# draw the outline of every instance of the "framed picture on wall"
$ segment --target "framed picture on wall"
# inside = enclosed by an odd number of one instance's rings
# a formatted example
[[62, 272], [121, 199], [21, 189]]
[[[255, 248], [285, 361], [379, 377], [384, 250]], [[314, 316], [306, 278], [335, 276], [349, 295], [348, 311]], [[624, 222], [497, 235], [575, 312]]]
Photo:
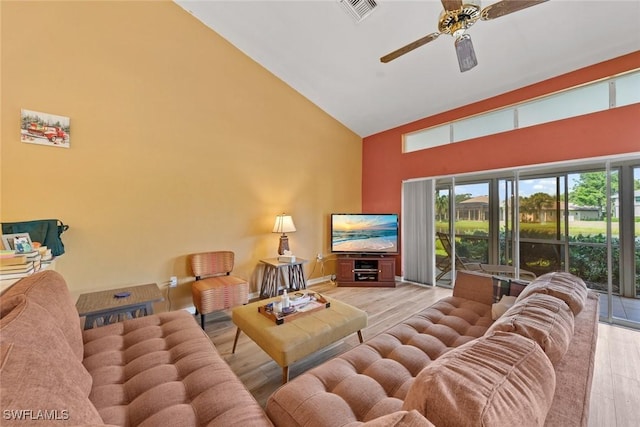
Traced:
[[70, 118], [63, 116], [23, 109], [21, 111], [21, 141], [27, 143], [52, 146], [66, 148], [70, 148]]
[[29, 233], [16, 233], [14, 234], [6, 234], [2, 235], [2, 243], [5, 250], [13, 250], [17, 253], [28, 253], [33, 251], [33, 245]]

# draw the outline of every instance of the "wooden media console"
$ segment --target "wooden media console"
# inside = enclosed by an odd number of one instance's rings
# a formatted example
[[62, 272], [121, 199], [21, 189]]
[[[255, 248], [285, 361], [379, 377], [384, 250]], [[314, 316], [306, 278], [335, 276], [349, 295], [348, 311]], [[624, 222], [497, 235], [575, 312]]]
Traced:
[[395, 287], [395, 256], [378, 256], [370, 255], [366, 256], [346, 255], [337, 257], [336, 268], [336, 280], [339, 286], [385, 287]]

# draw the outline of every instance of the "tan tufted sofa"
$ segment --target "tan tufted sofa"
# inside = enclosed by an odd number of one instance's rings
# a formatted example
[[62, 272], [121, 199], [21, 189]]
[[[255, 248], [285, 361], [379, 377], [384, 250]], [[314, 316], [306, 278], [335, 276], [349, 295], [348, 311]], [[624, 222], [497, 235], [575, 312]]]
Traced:
[[189, 313], [183, 311], [164, 313], [84, 331], [63, 278], [57, 272], [45, 271], [21, 280], [0, 297], [0, 424], [4, 425], [237, 426], [343, 426], [356, 427], [485, 425], [490, 426], [586, 426], [597, 335], [598, 300], [577, 277], [560, 272], [542, 276], [525, 288], [514, 306], [496, 321], [492, 321], [493, 281], [490, 275], [459, 271], [453, 296], [445, 298], [372, 339], [302, 375], [278, 389], [267, 401], [266, 414], [237, 378]]
[[77, 311], [62, 276], [53, 271], [43, 271], [21, 280], [0, 296], [0, 406], [2, 410], [0, 425], [108, 425], [131, 426], [272, 426], [260, 406], [217, 352], [208, 337], [185, 310], [143, 317], [82, 332]]
[[536, 279], [519, 294], [515, 304], [495, 322], [491, 319], [494, 300], [494, 279], [487, 274], [459, 271], [452, 297], [447, 297], [368, 341], [296, 378], [276, 391], [267, 401], [266, 412], [276, 426], [358, 426], [363, 424], [409, 426], [586, 426], [597, 337], [598, 296], [588, 291], [582, 280], [567, 273], [551, 273]]

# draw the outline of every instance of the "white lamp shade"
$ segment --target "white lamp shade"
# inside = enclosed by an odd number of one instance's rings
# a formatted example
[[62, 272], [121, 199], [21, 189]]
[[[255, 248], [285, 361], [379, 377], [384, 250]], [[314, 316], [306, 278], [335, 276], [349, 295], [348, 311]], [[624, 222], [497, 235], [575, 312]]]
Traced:
[[292, 217], [288, 215], [283, 214], [277, 216], [274, 224], [273, 233], [280, 233], [295, 232], [296, 230]]

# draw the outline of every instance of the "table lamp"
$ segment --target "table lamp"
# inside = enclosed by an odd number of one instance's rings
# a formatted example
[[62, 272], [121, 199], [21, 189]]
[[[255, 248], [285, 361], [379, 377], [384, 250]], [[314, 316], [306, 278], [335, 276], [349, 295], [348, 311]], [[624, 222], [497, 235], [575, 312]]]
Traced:
[[295, 232], [296, 229], [291, 216], [283, 213], [283, 214], [277, 216], [274, 224], [273, 233], [282, 233], [280, 237], [278, 251], [278, 255], [283, 255], [285, 251], [289, 251], [288, 238], [285, 233], [290, 232]]

